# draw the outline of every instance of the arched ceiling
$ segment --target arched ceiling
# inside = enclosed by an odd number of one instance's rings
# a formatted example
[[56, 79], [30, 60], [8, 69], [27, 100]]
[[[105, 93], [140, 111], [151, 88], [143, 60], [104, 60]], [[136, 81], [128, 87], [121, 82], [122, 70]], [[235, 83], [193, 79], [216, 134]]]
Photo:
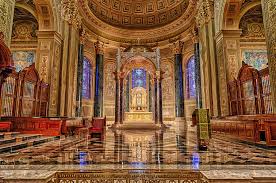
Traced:
[[83, 18], [84, 24], [94, 36], [108, 40], [123, 43], [135, 43], [139, 41], [141, 44], [165, 41], [186, 35], [193, 26], [195, 22], [196, 4], [197, 0], [78, 0], [81, 14]]
[[129, 28], [142, 29], [155, 27], [164, 25], [173, 21], [180, 17], [186, 10], [188, 6], [188, 0], [89, 0], [88, 3], [91, 12], [97, 17], [103, 21], [109, 24], [120, 27]]

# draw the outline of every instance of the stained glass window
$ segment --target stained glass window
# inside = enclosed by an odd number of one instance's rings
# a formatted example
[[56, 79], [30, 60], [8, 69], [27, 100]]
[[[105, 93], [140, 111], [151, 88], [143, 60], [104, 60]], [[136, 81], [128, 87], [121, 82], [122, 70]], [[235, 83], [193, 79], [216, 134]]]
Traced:
[[146, 71], [144, 69], [140, 68], [136, 69], [133, 69], [132, 74], [132, 88], [139, 87], [147, 88], [146, 87]]
[[90, 62], [85, 56], [83, 63], [83, 76], [82, 91], [82, 95], [83, 99], [91, 99], [91, 69], [92, 67]]
[[186, 73], [186, 82], [187, 98], [195, 98], [196, 96], [196, 91], [195, 74], [195, 58], [193, 55], [189, 60], [187, 64]]

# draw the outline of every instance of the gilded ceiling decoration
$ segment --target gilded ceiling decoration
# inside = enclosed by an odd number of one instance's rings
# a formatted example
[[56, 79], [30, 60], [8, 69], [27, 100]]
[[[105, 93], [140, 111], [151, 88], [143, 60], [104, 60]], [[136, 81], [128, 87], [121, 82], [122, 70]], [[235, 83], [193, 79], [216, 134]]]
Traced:
[[264, 25], [263, 22], [262, 9], [261, 5], [259, 5], [252, 8], [241, 18], [239, 28], [242, 29], [242, 33], [241, 37], [249, 39], [264, 39], [265, 37]]
[[13, 27], [12, 38], [14, 40], [30, 40], [35, 39], [37, 38], [36, 33], [36, 32], [38, 29], [38, 23], [34, 16], [29, 12], [21, 8], [17, 8], [17, 6], [14, 11]]
[[16, 3], [19, 3], [26, 4], [30, 6], [34, 9], [35, 9], [35, 5], [33, 1], [34, 0], [16, 0]]
[[83, 18], [84, 25], [91, 31], [88, 31], [89, 35], [95, 38], [102, 38], [104, 39], [122, 43], [143, 44], [147, 44], [164, 41], [167, 41], [181, 35], [185, 35], [189, 33], [189, 29], [195, 24], [196, 4], [197, 0], [78, 0], [78, 4], [80, 8], [80, 12]]
[[175, 20], [181, 16], [186, 10], [188, 6], [188, 0], [89, 0], [89, 7], [92, 13], [97, 17], [103, 21], [111, 25], [128, 28], [134, 28], [139, 29], [150, 28], [163, 25], [171, 22]]
[[260, 0], [242, 0], [242, 4], [240, 9], [242, 9], [249, 5], [251, 3], [256, 2], [260, 2]]

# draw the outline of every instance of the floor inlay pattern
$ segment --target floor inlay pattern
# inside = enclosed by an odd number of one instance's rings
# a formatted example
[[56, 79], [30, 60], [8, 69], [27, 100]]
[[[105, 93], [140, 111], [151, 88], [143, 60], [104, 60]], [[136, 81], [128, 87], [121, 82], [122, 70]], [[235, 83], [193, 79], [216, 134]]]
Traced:
[[215, 136], [211, 141], [207, 151], [198, 151], [196, 147], [196, 140], [194, 132], [190, 131], [176, 133], [172, 128], [165, 131], [117, 131], [107, 130], [104, 141], [100, 141], [98, 138], [86, 139], [70, 138], [60, 139], [39, 145], [26, 148], [8, 153], [4, 153], [0, 154], [0, 161], [1, 165], [79, 165], [81, 168], [89, 165], [99, 164], [103, 165], [114, 164], [123, 166], [127, 165], [135, 169], [143, 168], [148, 165], [188, 165], [192, 169], [198, 169], [204, 165], [276, 165], [276, 150], [270, 149], [264, 149], [251, 145], [239, 143], [221, 136]]

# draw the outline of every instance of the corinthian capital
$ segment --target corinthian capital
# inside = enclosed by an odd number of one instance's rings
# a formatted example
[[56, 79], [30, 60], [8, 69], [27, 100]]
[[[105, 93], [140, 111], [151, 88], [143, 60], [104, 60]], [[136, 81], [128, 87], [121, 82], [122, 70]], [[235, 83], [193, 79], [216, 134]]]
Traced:
[[214, 1], [212, 0], [199, 0], [197, 4], [197, 8], [196, 23], [198, 27], [200, 27], [207, 23], [213, 18], [214, 10]]
[[182, 51], [184, 46], [184, 42], [180, 41], [178, 41], [174, 43], [173, 46], [174, 54], [182, 54]]
[[85, 29], [82, 29], [80, 32], [80, 44], [84, 44], [83, 45], [86, 43], [87, 39], [87, 34]]
[[94, 44], [95, 48], [96, 54], [100, 54], [103, 55], [104, 53], [104, 43], [98, 41]]
[[61, 0], [60, 7], [61, 17], [70, 24], [76, 27], [76, 28], [80, 28], [81, 26], [81, 17], [79, 13], [77, 4], [77, 0]]

